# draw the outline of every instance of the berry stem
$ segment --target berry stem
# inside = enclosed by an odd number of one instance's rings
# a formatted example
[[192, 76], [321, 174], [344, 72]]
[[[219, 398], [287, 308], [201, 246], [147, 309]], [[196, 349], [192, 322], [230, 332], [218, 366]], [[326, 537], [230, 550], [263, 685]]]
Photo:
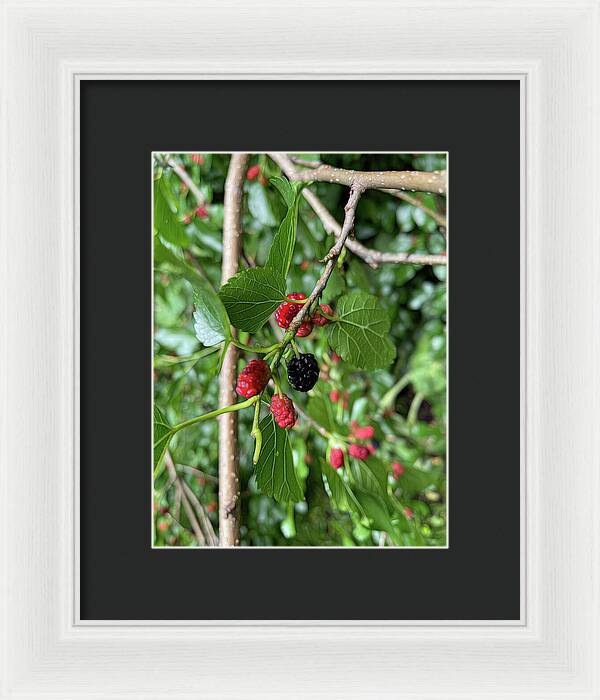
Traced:
[[337, 316], [331, 315], [325, 312], [324, 312], [322, 308], [319, 308], [318, 311], [319, 314], [327, 319], [332, 322], [336, 322], [339, 320]]
[[[256, 402], [251, 435], [255, 441], [255, 449], [253, 455], [253, 464], [257, 464], [260, 455], [262, 444], [262, 434], [259, 426], [260, 410], [261, 406], [260, 401]], [[259, 397], [262, 396], [262, 391]]]
[[424, 400], [424, 395], [421, 393], [417, 393], [414, 397], [411, 403], [407, 417], [407, 425], [413, 425], [416, 421], [418, 416], [418, 412], [423, 400]]
[[259, 400], [260, 395], [256, 395], [244, 401], [214, 410], [175, 425], [171, 430], [172, 435], [185, 428], [205, 420], [213, 418], [223, 414], [244, 409], [251, 406]]
[[293, 350], [296, 357], [298, 357], [300, 353], [299, 350], [299, 349], [295, 341], [295, 340], [292, 339], [290, 342]]
[[380, 402], [380, 414], [386, 409], [391, 407], [399, 393], [409, 384], [412, 379], [412, 375], [410, 372], [406, 374], [384, 394]]
[[278, 376], [277, 376], [276, 372], [272, 372], [272, 379], [275, 386], [276, 392], [278, 396], [281, 396], [282, 394]]

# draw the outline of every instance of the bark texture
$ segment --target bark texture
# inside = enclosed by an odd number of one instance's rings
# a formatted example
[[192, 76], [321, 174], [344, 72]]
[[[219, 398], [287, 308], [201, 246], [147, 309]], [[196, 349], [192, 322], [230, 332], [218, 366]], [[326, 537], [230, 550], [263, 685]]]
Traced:
[[446, 194], [446, 173], [442, 171], [423, 172], [417, 171], [357, 171], [334, 167], [322, 164], [315, 168], [297, 171], [293, 176], [293, 180], [304, 181], [319, 181], [340, 184], [349, 186], [359, 185], [364, 189], [396, 189], [408, 191], [418, 191], [439, 194]]
[[[219, 416], [219, 543], [221, 547], [240, 546], [240, 492], [237, 411]], [[223, 247], [221, 284], [238, 272], [241, 249], [242, 225], [242, 204], [243, 186], [248, 158], [248, 154], [232, 154], [225, 185], [224, 199]], [[219, 408], [228, 406], [236, 402], [235, 386], [237, 371], [238, 350], [231, 344], [225, 355], [219, 381]]]

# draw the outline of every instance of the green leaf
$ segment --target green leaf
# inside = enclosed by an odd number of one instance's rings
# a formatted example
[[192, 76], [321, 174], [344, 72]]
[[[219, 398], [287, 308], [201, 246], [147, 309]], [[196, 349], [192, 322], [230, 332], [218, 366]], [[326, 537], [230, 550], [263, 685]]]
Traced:
[[271, 414], [263, 418], [259, 426], [262, 433], [262, 447], [259, 460], [255, 467], [255, 472], [257, 484], [264, 494], [274, 497], [276, 501], [283, 503], [291, 501], [298, 502], [304, 499], [303, 493], [294, 468], [291, 448], [287, 431], [277, 426]]
[[344, 512], [348, 512], [352, 510], [349, 502], [345, 484], [342, 477], [328, 464], [323, 460], [321, 460], [321, 466], [322, 472], [330, 491], [331, 495], [331, 499], [337, 509]]
[[260, 329], [281, 302], [285, 300], [285, 281], [280, 272], [269, 268], [261, 268], [257, 267], [245, 270], [235, 275], [221, 288], [219, 295], [226, 308], [230, 321], [235, 327], [248, 332], [254, 332]]
[[288, 206], [288, 211], [281, 223], [270, 248], [266, 266], [281, 272], [285, 279], [287, 276], [292, 259], [296, 240], [296, 234], [298, 219], [298, 199], [300, 190], [282, 178], [273, 178], [274, 182], [282, 195]]
[[154, 427], [153, 434], [154, 456], [154, 475], [157, 476], [158, 470], [162, 462], [163, 458], [173, 434], [171, 427], [158, 407], [154, 404]]
[[204, 281], [194, 289], [194, 297], [195, 311], [193, 315], [195, 323], [194, 328], [198, 340], [205, 346], [213, 346], [231, 337], [229, 319], [225, 308], [221, 300], [212, 287], [208, 282]]
[[352, 472], [358, 485], [370, 492], [383, 494], [384, 496], [387, 492], [387, 485], [388, 471], [383, 461], [370, 455], [366, 461], [356, 460], [351, 461]]
[[327, 326], [329, 343], [335, 352], [351, 365], [359, 369], [370, 370], [387, 367], [394, 359], [396, 351], [388, 336], [390, 321], [386, 310], [380, 306], [376, 297], [362, 292], [356, 292], [340, 297], [336, 310], [338, 321]]
[[269, 182], [278, 190], [288, 208], [292, 207], [296, 198], [296, 191], [288, 179], [278, 176], [270, 178]]
[[154, 228], [169, 242], [177, 246], [189, 246], [189, 239], [182, 224], [178, 220], [176, 214], [172, 211], [165, 193], [165, 184], [163, 178], [154, 181]]
[[382, 498], [361, 489], [355, 489], [357, 499], [364, 511], [366, 515], [372, 522], [374, 529], [388, 533], [395, 545], [402, 546], [402, 540], [391, 519], [387, 506]]

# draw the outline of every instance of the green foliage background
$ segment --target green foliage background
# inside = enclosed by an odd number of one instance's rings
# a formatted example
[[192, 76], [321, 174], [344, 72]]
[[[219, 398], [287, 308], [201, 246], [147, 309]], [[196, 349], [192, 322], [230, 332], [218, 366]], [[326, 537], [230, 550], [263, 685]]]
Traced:
[[[375, 454], [365, 463], [372, 476], [364, 473], [366, 466], [353, 460], [336, 473], [327, 465], [328, 443], [302, 416], [290, 435], [294, 467], [305, 492], [305, 500], [295, 504], [279, 503], [259, 491], [252, 466], [253, 441], [250, 436], [253, 410], [239, 411], [242, 509], [242, 546], [370, 546], [381, 544], [404, 546], [443, 546], [446, 542], [446, 266], [396, 264], [373, 269], [347, 252], [321, 298], [336, 310], [340, 294], [362, 291], [376, 296], [390, 318], [390, 338], [397, 351], [394, 361], [385, 369], [361, 372], [333, 359], [325, 330], [316, 328], [309, 338], [297, 339], [302, 351], [315, 353], [323, 374], [309, 397], [284, 389], [302, 409], [328, 429], [346, 435], [351, 421], [375, 427]], [[187, 225], [182, 219], [196, 208], [195, 199], [172, 170], [155, 163], [155, 183], [168, 203], [160, 236], [154, 235], [154, 402], [171, 426], [217, 407], [219, 351], [201, 346], [194, 332], [194, 291], [206, 280], [218, 291], [221, 265], [224, 183], [230, 156], [219, 154], [202, 154], [203, 163], [193, 162], [191, 153], [172, 156], [187, 170], [206, 197], [208, 218], [194, 216]], [[354, 236], [365, 244], [380, 251], [438, 253], [446, 250], [446, 237], [422, 210], [384, 193], [369, 190], [360, 198]], [[217, 530], [217, 422], [210, 420], [178, 432], [169, 446], [179, 473], [205, 507]], [[263, 266], [274, 236], [287, 208], [274, 186], [258, 179], [244, 182], [243, 245], [245, 258]], [[319, 261], [334, 243], [310, 207], [301, 197], [295, 252], [287, 280], [287, 291], [311, 292], [323, 268]], [[163, 469], [155, 479], [154, 514], [156, 546], [197, 546], [184, 512], [176, 510], [175, 490]], [[445, 155], [303, 154], [303, 157], [358, 170], [445, 170]], [[341, 223], [348, 188], [328, 183], [313, 183], [312, 188]], [[279, 168], [263, 154], [252, 158], [249, 165], [259, 164], [264, 178], [280, 175]], [[257, 345], [270, 345], [278, 340], [268, 324], [251, 337]], [[350, 503], [343, 482], [346, 470], [352, 474], [360, 504]], [[375, 503], [369, 477], [383, 485], [389, 509]], [[418, 197], [431, 209], [444, 210], [445, 198], [420, 193]], [[348, 393], [347, 407], [329, 400], [331, 390]], [[392, 474], [392, 462], [401, 462], [406, 471], [397, 481]], [[240, 340], [248, 342], [250, 335], [241, 331]]]

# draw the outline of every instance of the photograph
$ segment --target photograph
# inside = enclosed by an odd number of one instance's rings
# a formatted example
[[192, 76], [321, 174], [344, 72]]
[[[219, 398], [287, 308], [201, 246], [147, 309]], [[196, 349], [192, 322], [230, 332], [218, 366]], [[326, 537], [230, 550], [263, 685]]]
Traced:
[[153, 548], [447, 548], [449, 544], [447, 381], [449, 154], [444, 152], [295, 153], [153, 152], [151, 159], [152, 203], [152, 393], [152, 519], [148, 526]]

